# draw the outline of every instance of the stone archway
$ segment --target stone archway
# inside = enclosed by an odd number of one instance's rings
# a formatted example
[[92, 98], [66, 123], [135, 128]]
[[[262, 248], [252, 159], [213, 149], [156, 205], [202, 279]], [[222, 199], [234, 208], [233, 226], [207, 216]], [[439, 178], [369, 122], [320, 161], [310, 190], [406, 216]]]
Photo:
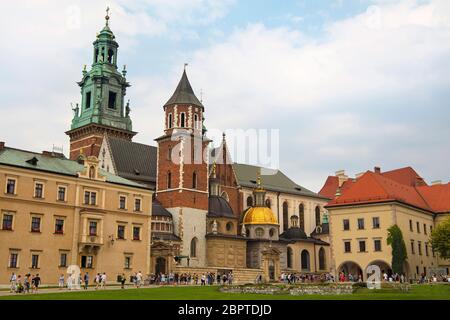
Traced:
[[384, 273], [387, 273], [388, 277], [392, 276], [393, 273], [392, 270], [391, 266], [386, 262], [382, 260], [375, 260], [373, 261], [367, 265], [366, 269], [367, 271], [367, 267], [371, 265], [375, 265], [379, 267], [381, 272], [381, 276], [383, 276]]
[[[353, 275], [353, 279], [357, 280], [359, 276], [363, 277], [363, 271], [361, 267], [356, 262], [350, 261], [345, 261], [347, 262], [343, 262], [337, 269], [338, 273], [338, 279], [336, 280], [339, 280], [339, 276], [342, 272], [344, 275], [348, 281], [349, 275]], [[365, 279], [364, 277], [363, 280]]]

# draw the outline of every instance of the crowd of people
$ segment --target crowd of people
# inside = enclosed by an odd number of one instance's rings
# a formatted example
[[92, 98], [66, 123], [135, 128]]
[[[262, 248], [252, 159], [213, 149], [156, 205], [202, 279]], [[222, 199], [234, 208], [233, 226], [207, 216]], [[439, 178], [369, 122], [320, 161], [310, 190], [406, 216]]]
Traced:
[[233, 282], [233, 276], [232, 272], [215, 273], [207, 272], [202, 274], [192, 273], [172, 273], [166, 274], [162, 273], [149, 275], [145, 282], [146, 284], [165, 285], [199, 285], [203, 286], [216, 284], [223, 285], [227, 284], [231, 285]]
[[10, 279], [10, 292], [13, 293], [37, 293], [41, 280], [39, 274], [33, 275], [29, 274], [25, 274], [23, 278], [21, 275], [17, 275], [14, 273], [12, 273]]
[[[282, 273], [280, 277], [280, 281], [284, 283], [290, 284], [301, 283], [325, 282], [334, 282], [334, 277], [333, 275], [329, 273], [319, 274], [309, 274], [287, 273]], [[259, 276], [258, 282], [262, 282], [262, 276]]]

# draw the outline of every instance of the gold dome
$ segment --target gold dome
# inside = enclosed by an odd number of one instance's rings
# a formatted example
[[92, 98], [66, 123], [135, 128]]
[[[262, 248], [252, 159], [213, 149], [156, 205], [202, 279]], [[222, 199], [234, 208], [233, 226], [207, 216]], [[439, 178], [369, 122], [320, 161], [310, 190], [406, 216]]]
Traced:
[[244, 216], [243, 222], [245, 225], [250, 224], [263, 224], [278, 225], [278, 223], [276, 217], [271, 209], [266, 207], [255, 207], [248, 209]]

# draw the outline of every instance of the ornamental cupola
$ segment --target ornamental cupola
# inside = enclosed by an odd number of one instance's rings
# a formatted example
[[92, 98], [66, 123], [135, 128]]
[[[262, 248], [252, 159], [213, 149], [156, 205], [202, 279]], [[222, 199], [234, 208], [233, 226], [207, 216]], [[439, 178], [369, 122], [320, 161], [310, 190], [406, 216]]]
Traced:
[[71, 107], [74, 113], [70, 130], [65, 133], [69, 135], [71, 145], [70, 158], [74, 160], [78, 156], [80, 148], [85, 147], [87, 151], [92, 146], [92, 151], [87, 155], [99, 156], [100, 148], [104, 134], [127, 140], [131, 140], [136, 133], [132, 131], [132, 122], [130, 116], [130, 102], [125, 100], [126, 90], [130, 85], [125, 78], [127, 73], [125, 65], [120, 73], [117, 69], [118, 55], [118, 44], [114, 34], [110, 28], [110, 17], [108, 8], [103, 29], [97, 35], [93, 45], [93, 55], [90, 71], [84, 66], [82, 73], [82, 79], [78, 83], [81, 89], [81, 103]]

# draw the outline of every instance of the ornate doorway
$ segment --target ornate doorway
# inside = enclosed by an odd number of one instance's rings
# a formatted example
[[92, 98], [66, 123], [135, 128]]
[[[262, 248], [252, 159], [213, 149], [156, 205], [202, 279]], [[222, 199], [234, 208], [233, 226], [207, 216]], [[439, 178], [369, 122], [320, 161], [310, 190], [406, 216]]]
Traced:
[[166, 272], [166, 259], [162, 257], [158, 257], [156, 260], [155, 271], [156, 274], [165, 274]]

